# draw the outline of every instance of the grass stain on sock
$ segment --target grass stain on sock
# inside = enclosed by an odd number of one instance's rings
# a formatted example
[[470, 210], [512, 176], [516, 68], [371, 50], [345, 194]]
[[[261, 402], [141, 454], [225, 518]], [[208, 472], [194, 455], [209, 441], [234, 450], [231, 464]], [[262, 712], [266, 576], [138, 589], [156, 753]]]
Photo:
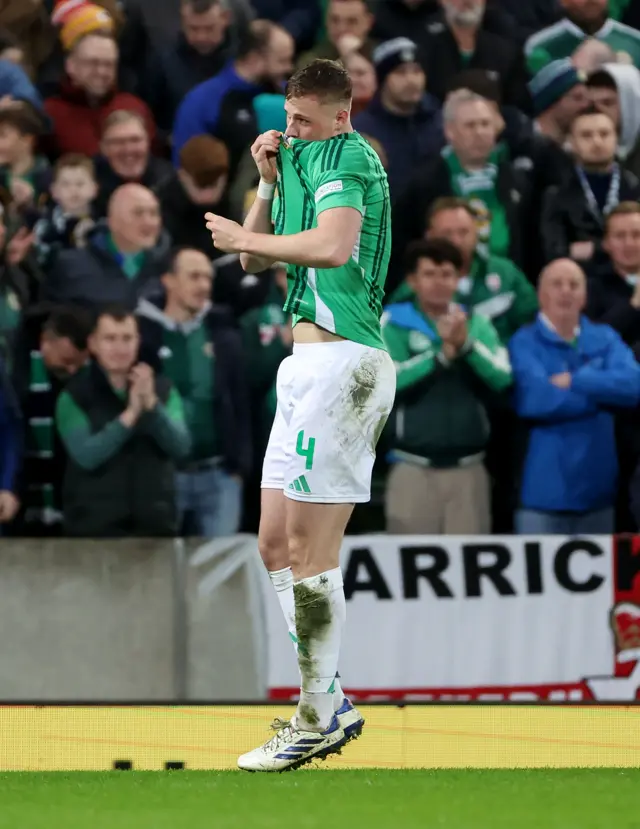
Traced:
[[304, 686], [305, 682], [316, 678], [316, 661], [313, 656], [315, 643], [322, 641], [331, 623], [332, 616], [329, 596], [325, 592], [314, 590], [302, 583], [294, 584], [295, 618], [299, 652], [299, 664]]
[[313, 706], [307, 703], [299, 703], [298, 712], [304, 724], [314, 727], [318, 726], [320, 721], [319, 714]]

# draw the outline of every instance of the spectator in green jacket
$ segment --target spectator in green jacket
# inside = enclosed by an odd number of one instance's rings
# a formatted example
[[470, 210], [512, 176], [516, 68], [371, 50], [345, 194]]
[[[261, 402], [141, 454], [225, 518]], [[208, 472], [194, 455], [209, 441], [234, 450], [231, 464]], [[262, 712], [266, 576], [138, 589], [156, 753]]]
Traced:
[[456, 300], [491, 319], [504, 345], [520, 327], [534, 319], [538, 309], [538, 301], [535, 290], [522, 271], [509, 259], [493, 255], [486, 256], [478, 248], [478, 234], [476, 217], [469, 203], [462, 198], [444, 197], [434, 202], [428, 216], [427, 239], [441, 238], [450, 241], [459, 249], [462, 256], [462, 275], [457, 288]]
[[[515, 331], [534, 320], [538, 309], [538, 298], [532, 285], [511, 260], [497, 256], [485, 256], [477, 246], [477, 223], [474, 219], [474, 210], [462, 199], [441, 199], [433, 204], [428, 220], [427, 238], [446, 238], [457, 246], [463, 257], [463, 275], [458, 284], [457, 301], [490, 319], [505, 347]], [[492, 532], [500, 534], [511, 532], [515, 507], [516, 455], [518, 436], [518, 426], [513, 413], [508, 406], [495, 405], [491, 412], [491, 427], [492, 435], [487, 451], [486, 465], [492, 480]]]
[[190, 442], [180, 395], [166, 378], [155, 375], [148, 365], [138, 362], [139, 337], [137, 320], [131, 312], [109, 307], [100, 314], [89, 342], [92, 359], [87, 367], [74, 376], [58, 400], [55, 421], [68, 455], [63, 490], [63, 509], [66, 535], [87, 537], [172, 536], [178, 530], [175, 498], [175, 464], [189, 452]]
[[413, 242], [407, 253], [406, 276], [415, 299], [387, 306], [383, 319], [384, 338], [397, 370], [397, 398], [391, 420], [392, 468], [388, 481], [386, 495], [387, 530], [392, 533], [461, 534], [487, 534], [490, 530], [490, 483], [483, 461], [490, 434], [487, 409], [492, 397], [504, 391], [511, 383], [511, 371], [507, 352], [491, 322], [485, 317], [453, 302], [462, 274], [463, 259], [460, 251], [447, 240]]

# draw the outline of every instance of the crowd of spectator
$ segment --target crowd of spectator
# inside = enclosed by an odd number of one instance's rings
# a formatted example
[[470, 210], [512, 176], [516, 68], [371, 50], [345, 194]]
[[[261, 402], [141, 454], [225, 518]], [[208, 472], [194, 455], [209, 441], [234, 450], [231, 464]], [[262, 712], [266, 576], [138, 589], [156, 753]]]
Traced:
[[401, 533], [605, 533], [640, 529], [640, 236], [640, 3], [630, 0], [58, 0], [0, 3], [0, 533], [31, 536], [224, 535], [255, 528], [261, 459], [275, 409], [275, 374], [292, 347], [292, 328], [282, 309], [287, 284], [286, 263], [254, 277], [243, 272], [238, 257], [214, 250], [203, 217], [209, 211], [242, 222], [259, 182], [249, 149], [258, 133], [285, 129], [284, 84], [295, 68], [315, 58], [340, 59], [353, 79], [353, 124], [375, 148], [388, 172], [392, 202], [393, 244], [382, 329], [397, 371], [397, 403], [381, 440], [373, 500], [389, 531]]

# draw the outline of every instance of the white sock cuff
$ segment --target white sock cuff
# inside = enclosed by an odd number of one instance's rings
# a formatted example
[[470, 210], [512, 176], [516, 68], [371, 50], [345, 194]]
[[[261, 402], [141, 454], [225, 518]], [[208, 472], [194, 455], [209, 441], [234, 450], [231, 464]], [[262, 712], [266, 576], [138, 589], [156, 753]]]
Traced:
[[341, 568], [336, 568], [314, 576], [296, 581], [295, 584], [303, 584], [313, 591], [329, 594], [334, 592], [343, 588], [343, 578]]
[[278, 592], [283, 592], [292, 588], [294, 581], [293, 575], [291, 567], [289, 567], [276, 571], [268, 571], [269, 577], [277, 593]]

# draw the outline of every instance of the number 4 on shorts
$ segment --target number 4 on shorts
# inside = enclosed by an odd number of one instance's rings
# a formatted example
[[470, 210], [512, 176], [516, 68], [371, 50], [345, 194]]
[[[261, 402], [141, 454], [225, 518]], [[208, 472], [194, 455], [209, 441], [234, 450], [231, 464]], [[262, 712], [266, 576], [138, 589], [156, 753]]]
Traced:
[[306, 458], [306, 462], [305, 466], [306, 470], [311, 470], [313, 465], [313, 461], [315, 446], [315, 438], [309, 438], [306, 449], [304, 446], [304, 430], [301, 430], [298, 434], [297, 438], [296, 453], [300, 456]]

